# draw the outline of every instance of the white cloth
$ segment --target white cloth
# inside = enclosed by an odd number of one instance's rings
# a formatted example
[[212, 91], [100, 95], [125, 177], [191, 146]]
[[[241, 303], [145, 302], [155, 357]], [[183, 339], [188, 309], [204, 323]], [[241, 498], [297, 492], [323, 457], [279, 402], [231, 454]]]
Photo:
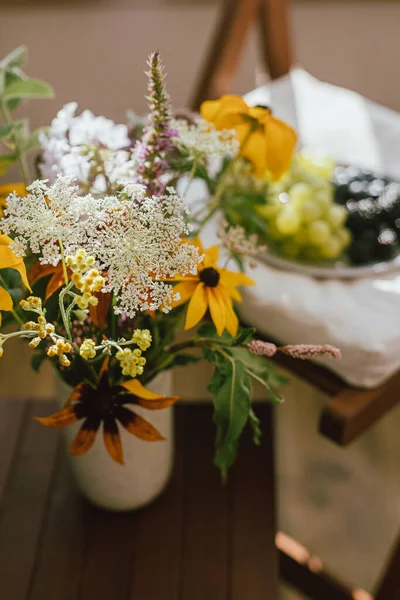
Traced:
[[[253, 325], [260, 331], [284, 343], [330, 343], [340, 348], [343, 356], [341, 361], [327, 361], [323, 363], [353, 386], [372, 388], [377, 386], [392, 375], [400, 366], [400, 272], [385, 276], [347, 281], [341, 280], [317, 280], [304, 275], [281, 271], [261, 263], [250, 273], [256, 286], [243, 288], [243, 302], [240, 306], [240, 313], [244, 321]], [[384, 169], [385, 173], [400, 180], [400, 115], [366, 100], [356, 93], [321, 82], [297, 67], [288, 76], [249, 93], [245, 100], [251, 104], [263, 104], [271, 106], [275, 115], [292, 124], [298, 131], [301, 145], [310, 149], [322, 150], [340, 162], [355, 164], [373, 169]], [[215, 240], [215, 222], [207, 228], [204, 237], [206, 244]]]

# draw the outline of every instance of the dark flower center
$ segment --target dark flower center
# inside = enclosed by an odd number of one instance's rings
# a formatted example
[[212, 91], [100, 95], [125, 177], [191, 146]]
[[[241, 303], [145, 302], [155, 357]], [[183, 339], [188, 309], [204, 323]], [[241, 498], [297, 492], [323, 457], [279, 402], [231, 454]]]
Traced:
[[203, 282], [206, 287], [216, 287], [218, 284], [220, 279], [220, 275], [218, 271], [212, 267], [210, 267], [203, 269], [200, 273], [200, 281]]
[[102, 391], [100, 390], [93, 390], [90, 405], [90, 413], [95, 414], [104, 419], [106, 416], [113, 415], [114, 408], [119, 405], [118, 398], [118, 394], [111, 389]]
[[272, 112], [271, 108], [268, 105], [258, 104], [254, 106], [257, 108], [264, 109], [269, 111], [271, 114]]

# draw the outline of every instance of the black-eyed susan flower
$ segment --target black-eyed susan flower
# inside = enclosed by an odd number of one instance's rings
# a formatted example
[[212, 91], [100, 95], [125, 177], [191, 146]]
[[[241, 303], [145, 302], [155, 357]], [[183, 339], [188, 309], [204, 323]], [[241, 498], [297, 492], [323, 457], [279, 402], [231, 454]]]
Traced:
[[[15, 254], [9, 246], [12, 241], [7, 235], [0, 235], [0, 269], [11, 268], [16, 270], [20, 273], [21, 279], [25, 286], [30, 290], [30, 287], [27, 276], [24, 262], [22, 257]], [[0, 311], [11, 311], [13, 308], [13, 303], [11, 295], [2, 287], [0, 285]], [[1, 312], [0, 314], [0, 325], [1, 323]]]
[[243, 273], [230, 271], [217, 265], [219, 254], [218, 245], [211, 246], [208, 250], [204, 251], [200, 241], [196, 239], [195, 244], [199, 249], [200, 254], [205, 254], [203, 262], [199, 266], [197, 275], [179, 278], [175, 279], [180, 281], [174, 288], [174, 292], [180, 294], [180, 299], [176, 302], [175, 307], [189, 301], [186, 318], [185, 329], [190, 329], [199, 323], [209, 308], [211, 317], [220, 336], [225, 328], [232, 336], [236, 335], [239, 323], [233, 308], [233, 300], [240, 302], [242, 298], [236, 287], [243, 285], [254, 285], [253, 280]]
[[110, 386], [108, 376], [108, 357], [104, 362], [101, 371], [97, 388], [83, 382], [77, 385], [62, 410], [48, 417], [41, 418], [37, 417], [37, 421], [48, 427], [58, 428], [70, 425], [84, 419], [82, 426], [70, 446], [69, 451], [73, 456], [82, 456], [90, 450], [102, 424], [104, 444], [109, 454], [114, 461], [120, 464], [124, 464], [123, 450], [119, 430], [118, 423], [129, 432], [142, 440], [152, 442], [161, 441], [165, 439], [155, 427], [142, 417], [125, 406], [129, 404], [137, 405], [152, 410], [156, 410], [166, 408], [174, 404], [179, 398], [178, 396], [169, 397], [154, 393], [147, 389], [136, 379], [130, 380], [117, 385]]
[[272, 180], [278, 180], [289, 168], [297, 140], [296, 132], [287, 124], [273, 116], [269, 108], [260, 106], [250, 107], [240, 96], [232, 95], [224, 95], [218, 100], [204, 101], [200, 108], [201, 116], [206, 120], [213, 123], [217, 130], [230, 129], [235, 129], [240, 143], [239, 155], [249, 160], [254, 168], [254, 174], [258, 177], [265, 177], [268, 173]]

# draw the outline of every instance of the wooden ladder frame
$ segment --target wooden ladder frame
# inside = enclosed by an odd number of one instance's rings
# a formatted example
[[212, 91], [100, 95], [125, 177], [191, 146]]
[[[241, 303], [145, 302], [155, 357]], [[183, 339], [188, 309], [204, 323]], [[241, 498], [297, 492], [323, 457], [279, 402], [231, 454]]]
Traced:
[[230, 91], [235, 74], [237, 70], [241, 53], [252, 24], [256, 22], [259, 29], [261, 55], [263, 63], [271, 78], [275, 79], [288, 73], [292, 62], [287, 0], [226, 0], [197, 86], [193, 95], [190, 105], [193, 110], [198, 110], [202, 102], [207, 99], [214, 99]]

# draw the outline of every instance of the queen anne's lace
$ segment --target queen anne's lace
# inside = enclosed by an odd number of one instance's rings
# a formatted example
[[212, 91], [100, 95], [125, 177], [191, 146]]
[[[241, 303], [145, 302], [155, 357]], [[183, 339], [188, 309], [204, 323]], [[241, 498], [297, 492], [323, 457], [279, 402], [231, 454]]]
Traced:
[[133, 317], [138, 310], [161, 310], [167, 312], [179, 297], [168, 280], [177, 276], [195, 275], [201, 258], [196, 246], [182, 242], [182, 238], [190, 233], [190, 225], [186, 224], [188, 210], [182, 198], [178, 197], [173, 188], [169, 188], [163, 197], [146, 197], [146, 191], [143, 185], [129, 183], [124, 185], [121, 195], [101, 198], [78, 195], [78, 190], [69, 177], [58, 177], [54, 185], [48, 186], [45, 181], [36, 181], [28, 188], [29, 193], [27, 197], [20, 198], [13, 194], [9, 196], [4, 218], [0, 220], [0, 232], [18, 234], [11, 248], [21, 256], [28, 248], [35, 254], [41, 254], [40, 262], [56, 265], [62, 258], [60, 241], [66, 255], [80, 252], [94, 257], [96, 264], [91, 265], [104, 275], [105, 283], [102, 291], [114, 293], [116, 300], [115, 313]]
[[204, 163], [217, 157], [235, 156], [239, 148], [239, 143], [235, 130], [216, 130], [213, 124], [200, 119], [195, 123], [190, 123], [184, 119], [178, 119], [172, 122], [172, 127], [176, 130], [177, 134], [172, 140], [175, 146], [183, 153], [187, 155], [193, 160]]
[[37, 180], [28, 187], [28, 196], [21, 198], [13, 192], [7, 199], [7, 207], [4, 211], [4, 218], [0, 220], [0, 230], [7, 234], [18, 234], [10, 246], [18, 256], [22, 256], [28, 248], [35, 254], [41, 254], [40, 262], [56, 265], [61, 259], [61, 243], [67, 253], [74, 253], [79, 247], [84, 247], [88, 229], [95, 227], [101, 213], [100, 206], [100, 200], [90, 195], [84, 196], [78, 196], [79, 189], [73, 182], [73, 178], [69, 176], [59, 176], [50, 187], [45, 180]]
[[196, 247], [190, 244], [182, 243], [182, 236], [189, 235], [190, 227], [186, 222], [187, 209], [182, 199], [174, 193], [173, 188], [168, 188], [166, 195], [159, 197], [145, 197], [145, 187], [140, 185], [127, 184], [119, 198], [109, 197], [104, 199], [104, 212], [103, 221], [95, 231], [91, 230], [88, 237], [88, 251], [98, 259], [100, 270], [107, 271], [107, 275], [104, 290], [113, 292], [117, 299], [116, 314], [126, 313], [127, 317], [133, 317], [138, 310], [156, 310], [160, 308], [165, 312], [170, 310], [172, 303], [178, 299], [171, 284], [165, 280], [181, 275], [196, 274], [200, 258]]

